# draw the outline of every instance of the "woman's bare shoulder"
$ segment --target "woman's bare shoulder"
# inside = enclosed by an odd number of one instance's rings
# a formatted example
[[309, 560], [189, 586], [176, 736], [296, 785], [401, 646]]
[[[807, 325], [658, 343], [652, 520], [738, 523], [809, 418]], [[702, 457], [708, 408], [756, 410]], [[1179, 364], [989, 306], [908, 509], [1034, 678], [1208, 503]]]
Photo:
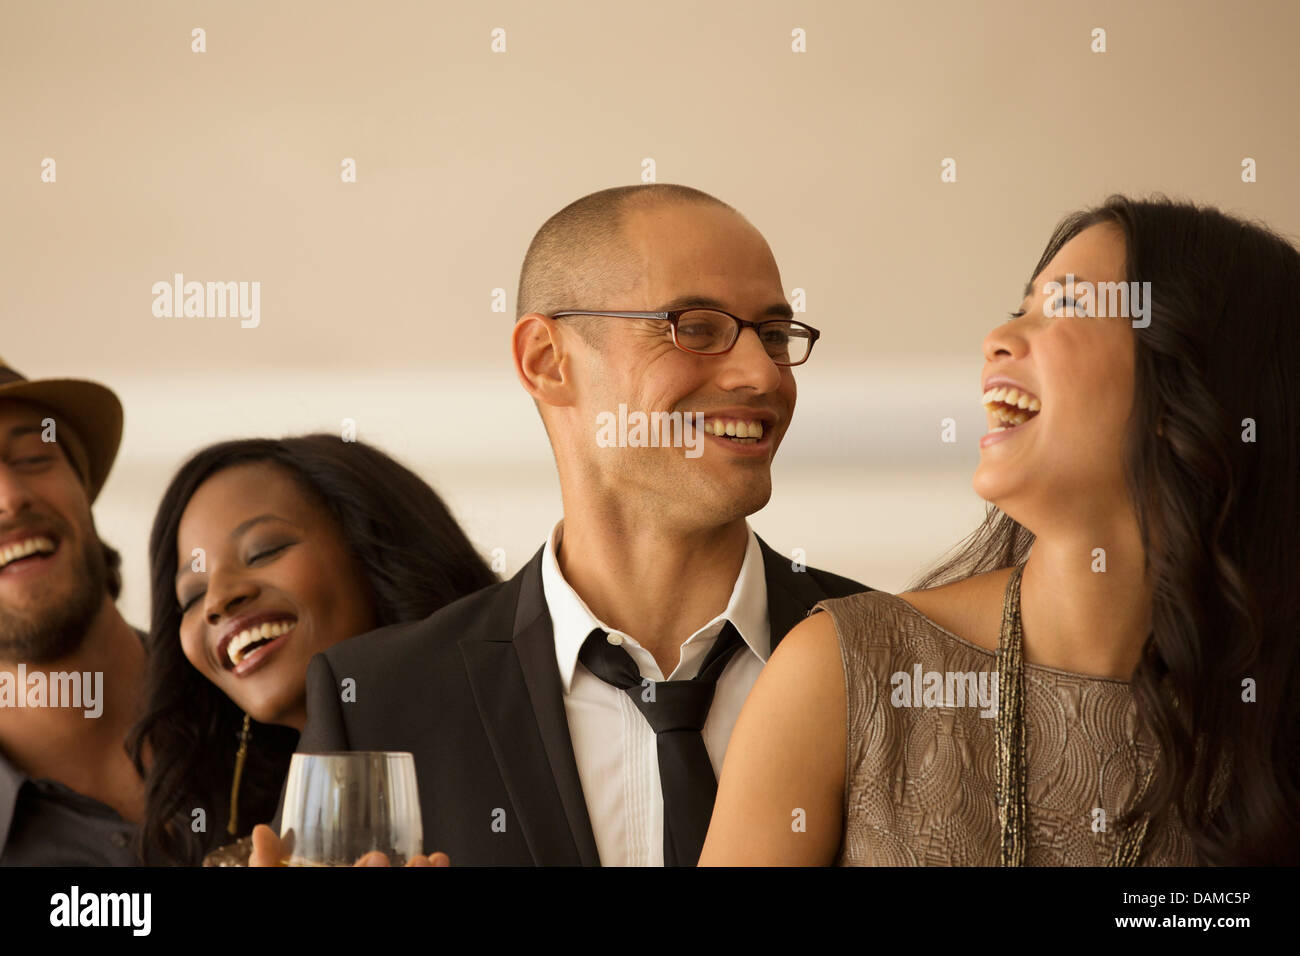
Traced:
[[936, 587], [902, 593], [897, 596], [909, 604], [919, 613], [945, 630], [988, 650], [997, 649], [1001, 623], [1003, 599], [1012, 568], [1005, 568], [979, 574]]
[[829, 662], [839, 662], [839, 648], [837, 632], [831, 615], [827, 613], [812, 613], [795, 626], [778, 644], [770, 658], [783, 668], [819, 672], [824, 676]]

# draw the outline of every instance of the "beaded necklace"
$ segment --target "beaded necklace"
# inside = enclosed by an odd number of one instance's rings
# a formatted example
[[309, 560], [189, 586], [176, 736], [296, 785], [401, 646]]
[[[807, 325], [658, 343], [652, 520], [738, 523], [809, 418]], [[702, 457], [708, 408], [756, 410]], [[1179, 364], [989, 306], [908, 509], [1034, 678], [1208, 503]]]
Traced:
[[[997, 656], [999, 673], [996, 724], [997, 801], [1001, 827], [1000, 866], [1024, 866], [1027, 847], [1026, 762], [1026, 731], [1024, 717], [1023, 632], [1020, 608], [1020, 583], [1024, 567], [1023, 563], [1013, 570], [1007, 585]], [[1125, 827], [1114, 849], [1109, 866], [1134, 866], [1139, 860], [1149, 821], [1144, 815], [1140, 820]], [[1135, 803], [1143, 797], [1151, 780], [1154, 764], [1146, 772], [1134, 799]]]

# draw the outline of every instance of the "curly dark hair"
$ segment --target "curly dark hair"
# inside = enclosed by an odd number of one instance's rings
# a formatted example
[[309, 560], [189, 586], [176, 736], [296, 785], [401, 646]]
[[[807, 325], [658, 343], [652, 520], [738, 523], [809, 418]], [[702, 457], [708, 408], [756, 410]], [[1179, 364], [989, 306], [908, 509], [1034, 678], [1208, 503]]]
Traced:
[[[1135, 397], [1124, 448], [1128, 489], [1138, 520], [1153, 590], [1152, 631], [1131, 682], [1139, 718], [1160, 743], [1160, 763], [1147, 794], [1130, 815], [1177, 810], [1204, 863], [1223, 865], [1300, 863], [1300, 533], [1300, 254], [1290, 242], [1266, 228], [1208, 207], [1156, 197], [1142, 201], [1112, 195], [1103, 205], [1068, 216], [1058, 225], [1030, 278], [1036, 277], [1066, 242], [1093, 224], [1114, 223], [1126, 237], [1128, 278], [1151, 282], [1154, 290], [1149, 326], [1135, 333]], [[1022, 563], [1034, 540], [1032, 533], [992, 505], [982, 526], [915, 584], [926, 587]], [[1257, 701], [1243, 702], [1243, 682], [1256, 682]], [[1242, 440], [1248, 418], [1258, 427], [1258, 441]]]
[[[379, 626], [422, 619], [448, 603], [498, 581], [433, 489], [414, 473], [374, 447], [323, 433], [297, 437], [226, 441], [201, 450], [179, 469], [165, 492], [153, 524], [149, 545], [152, 607], [145, 712], [130, 735], [127, 746], [137, 768], [146, 776], [146, 810], [139, 837], [140, 858], [147, 864], [197, 865], [208, 852], [231, 839], [226, 830], [234, 763], [244, 712], [194, 667], [183, 654], [179, 637], [181, 614], [174, 591], [178, 523], [197, 487], [217, 472], [242, 464], [269, 463], [282, 467], [335, 519], [345, 544], [362, 569]], [[254, 722], [239, 794], [239, 817], [243, 831], [272, 818], [298, 735], [294, 729]], [[190, 815], [197, 807], [206, 811], [207, 832], [194, 832]]]

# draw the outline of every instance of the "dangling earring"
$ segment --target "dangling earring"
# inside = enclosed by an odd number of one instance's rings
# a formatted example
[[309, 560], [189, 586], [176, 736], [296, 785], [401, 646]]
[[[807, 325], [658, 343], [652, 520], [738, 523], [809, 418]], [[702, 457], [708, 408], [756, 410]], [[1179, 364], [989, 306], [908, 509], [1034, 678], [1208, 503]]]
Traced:
[[238, 736], [239, 746], [236, 757], [230, 803], [230, 815], [227, 828], [227, 832], [232, 836], [237, 835], [238, 797], [243, 770], [247, 755], [247, 746], [251, 736], [249, 715], [245, 713], [241, 730]]

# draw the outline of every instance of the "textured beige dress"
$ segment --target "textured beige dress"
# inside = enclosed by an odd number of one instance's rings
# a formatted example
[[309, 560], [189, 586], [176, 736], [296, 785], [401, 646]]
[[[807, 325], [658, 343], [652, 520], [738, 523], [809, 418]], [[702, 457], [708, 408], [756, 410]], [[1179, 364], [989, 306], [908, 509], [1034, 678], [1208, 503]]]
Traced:
[[[982, 671], [987, 690], [995, 688], [996, 654], [944, 630], [897, 596], [877, 591], [821, 602], [816, 608], [830, 613], [838, 634], [846, 682], [847, 738], [844, 828], [838, 865], [999, 865], [1000, 829], [996, 804], [995, 717], [984, 717], [978, 701], [958, 705], [957, 690], [977, 686]], [[1024, 669], [1027, 748], [1028, 865], [1107, 865], [1115, 846], [1118, 827], [1110, 825], [1128, 806], [1137, 787], [1139, 761], [1143, 772], [1152, 764], [1156, 748], [1148, 733], [1135, 738], [1136, 712], [1128, 682], [1078, 675], [1025, 662]], [[1194, 865], [1192, 844], [1172, 811], [1149, 825], [1140, 865]], [[933, 693], [913, 694], [928, 683]]]

